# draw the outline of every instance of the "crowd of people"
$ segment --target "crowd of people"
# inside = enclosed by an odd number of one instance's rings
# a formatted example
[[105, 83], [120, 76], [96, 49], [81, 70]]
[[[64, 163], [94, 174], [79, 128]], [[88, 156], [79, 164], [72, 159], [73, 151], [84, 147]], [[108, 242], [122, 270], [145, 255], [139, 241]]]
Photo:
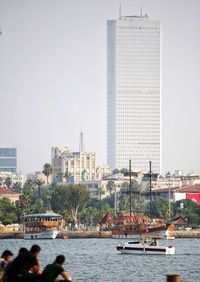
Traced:
[[[5, 250], [2, 254], [0, 260], [0, 282], [54, 282], [63, 281], [71, 282], [72, 280], [71, 278], [64, 269], [63, 265], [65, 261], [65, 257], [62, 255], [58, 255], [53, 263], [46, 266], [43, 271], [40, 270], [41, 262], [38, 258], [40, 254], [41, 250], [40, 246], [36, 245], [33, 245], [30, 250], [24, 247], [20, 248], [19, 252], [16, 258], [13, 259], [13, 253], [9, 250]], [[63, 280], [58, 280], [59, 275], [62, 276]]]

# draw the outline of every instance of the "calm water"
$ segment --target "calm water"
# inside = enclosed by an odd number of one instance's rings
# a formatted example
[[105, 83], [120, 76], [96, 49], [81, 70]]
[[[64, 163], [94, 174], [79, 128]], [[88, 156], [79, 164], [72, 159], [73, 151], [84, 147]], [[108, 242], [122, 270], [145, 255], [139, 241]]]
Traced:
[[[142, 282], [159, 282], [166, 281], [166, 274], [180, 274], [183, 282], [200, 282], [200, 239], [178, 239], [173, 242], [176, 248], [176, 255], [171, 256], [141, 255], [123, 255], [116, 250], [116, 245], [119, 241], [112, 239], [72, 239], [70, 240], [41, 240], [36, 241], [14, 240], [0, 240], [0, 252], [8, 248], [17, 254], [19, 248], [23, 246], [29, 248], [32, 244], [37, 243], [42, 247], [41, 258], [43, 261], [43, 266], [49, 263], [51, 263], [58, 254], [64, 254], [66, 257], [66, 261], [65, 268], [73, 278], [73, 281], [91, 281], [96, 282], [105, 281], [112, 282], [116, 281], [123, 282], [127, 281]], [[165, 244], [165, 240], [161, 240], [158, 244]]]

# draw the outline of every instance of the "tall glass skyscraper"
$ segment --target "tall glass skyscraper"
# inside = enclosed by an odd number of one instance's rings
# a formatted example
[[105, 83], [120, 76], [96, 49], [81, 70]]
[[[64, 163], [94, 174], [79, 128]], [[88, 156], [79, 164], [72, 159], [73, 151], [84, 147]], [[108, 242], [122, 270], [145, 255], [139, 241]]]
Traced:
[[17, 149], [15, 148], [0, 148], [0, 172], [16, 172], [17, 170]]
[[143, 169], [146, 173], [149, 169], [149, 161], [152, 160], [152, 168], [153, 172], [161, 173], [161, 88], [161, 52], [162, 48], [161, 41], [161, 22], [149, 19], [148, 16], [127, 16], [125, 17], [120, 17], [119, 20], [109, 20], [107, 23], [107, 163], [113, 168], [127, 168], [131, 158], [133, 169]]

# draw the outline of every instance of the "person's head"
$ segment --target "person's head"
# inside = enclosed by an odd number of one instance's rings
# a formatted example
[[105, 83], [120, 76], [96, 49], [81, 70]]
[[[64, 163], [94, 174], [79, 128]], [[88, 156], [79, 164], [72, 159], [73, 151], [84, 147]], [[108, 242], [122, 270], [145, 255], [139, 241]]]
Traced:
[[2, 253], [1, 257], [7, 261], [8, 262], [10, 262], [12, 260], [13, 254], [10, 250], [6, 250]]
[[24, 247], [23, 247], [19, 249], [19, 253], [17, 254], [22, 255], [23, 255], [28, 253], [28, 249]]
[[64, 264], [65, 260], [65, 256], [63, 255], [58, 255], [56, 258], [56, 259], [54, 263], [56, 263], [62, 265]]
[[39, 256], [41, 249], [39, 245], [33, 245], [30, 250], [30, 253], [34, 256], [36, 257]]

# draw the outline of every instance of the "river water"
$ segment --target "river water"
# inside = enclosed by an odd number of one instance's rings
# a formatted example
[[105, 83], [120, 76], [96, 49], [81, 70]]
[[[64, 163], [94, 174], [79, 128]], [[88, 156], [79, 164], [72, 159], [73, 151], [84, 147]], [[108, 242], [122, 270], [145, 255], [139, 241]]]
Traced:
[[182, 282], [200, 282], [200, 239], [178, 239], [173, 242], [161, 240], [159, 242], [160, 245], [167, 244], [173, 244], [176, 248], [176, 254], [171, 256], [161, 255], [123, 255], [116, 250], [116, 246], [119, 241], [114, 239], [74, 239], [64, 240], [60, 239], [54, 240], [39, 240], [35, 241], [27, 240], [12, 240], [0, 240], [0, 252], [6, 249], [10, 249], [16, 255], [20, 247], [25, 247], [30, 248], [31, 245], [36, 243], [40, 245], [42, 249], [40, 258], [42, 259], [43, 263], [42, 269], [47, 263], [52, 263], [56, 256], [60, 254], [64, 254], [66, 258], [65, 269], [73, 278], [73, 282], [83, 281], [100, 282], [104, 281], [111, 282], [128, 282], [132, 281], [137, 282], [159, 282], [166, 281], [166, 274], [180, 274]]

